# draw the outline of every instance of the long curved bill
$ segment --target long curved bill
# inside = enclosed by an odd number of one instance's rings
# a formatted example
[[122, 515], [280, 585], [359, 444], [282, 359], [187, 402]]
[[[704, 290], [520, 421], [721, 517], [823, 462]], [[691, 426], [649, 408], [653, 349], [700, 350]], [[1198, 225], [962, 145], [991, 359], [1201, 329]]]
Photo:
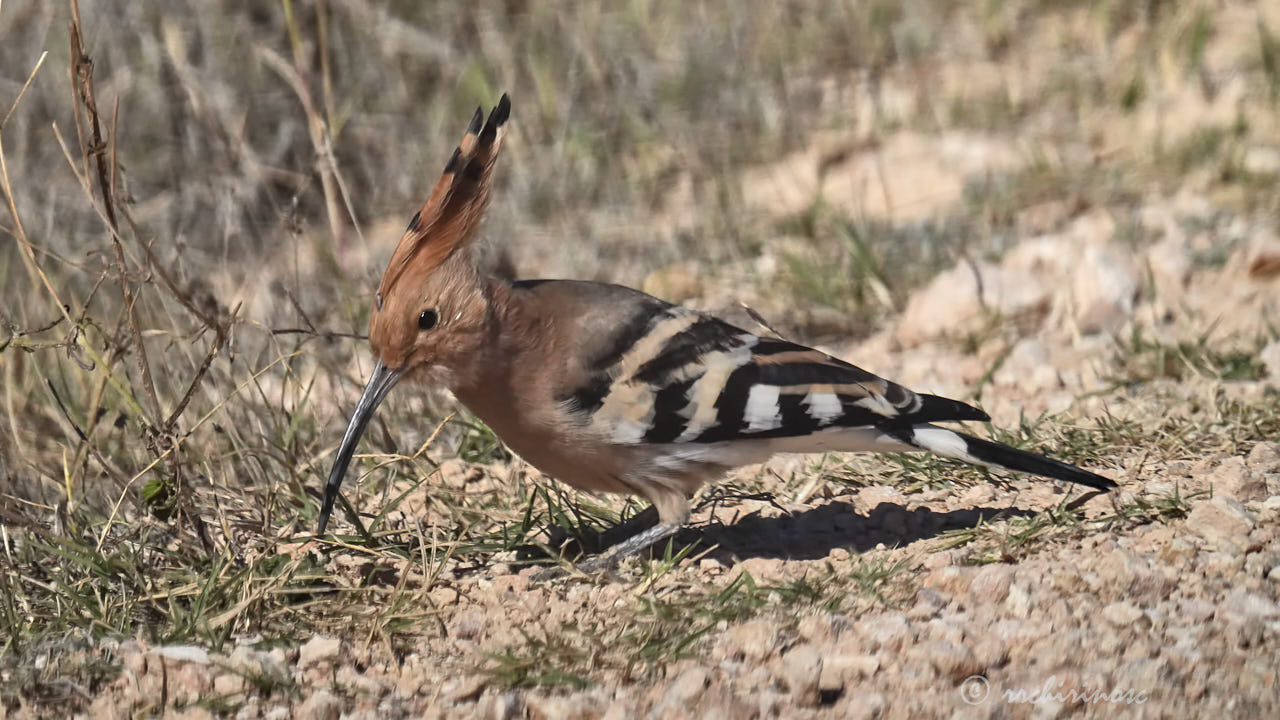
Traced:
[[404, 370], [389, 370], [382, 362], [378, 361], [351, 417], [328, 478], [318, 523], [317, 535], [324, 535], [339, 489], [356, 447], [368, 423], [385, 396], [404, 374]]

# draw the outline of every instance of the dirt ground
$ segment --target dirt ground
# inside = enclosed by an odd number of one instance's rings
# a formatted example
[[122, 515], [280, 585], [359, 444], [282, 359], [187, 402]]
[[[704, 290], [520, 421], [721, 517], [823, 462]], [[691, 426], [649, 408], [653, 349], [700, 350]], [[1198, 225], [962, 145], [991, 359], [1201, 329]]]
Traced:
[[[431, 96], [428, 149], [387, 150], [393, 116], [414, 99], [404, 86], [336, 72], [336, 106], [303, 115], [290, 66], [323, 98], [330, 48], [277, 12], [204, 18], [200, 35], [159, 11], [136, 10], [93, 38], [101, 96], [119, 93], [141, 129], [123, 143], [119, 206], [141, 326], [136, 345], [118, 296], [92, 174], [79, 189], [44, 121], [69, 122], [65, 77], [34, 85], [0, 136], [9, 207], [0, 352], [5, 421], [0, 437], [0, 718], [618, 718], [1265, 717], [1280, 716], [1280, 40], [1275, 3], [1073, 4], [1006, 2], [947, 10], [846, 7], [850, 38], [830, 36], [825, 12], [722, 17], [707, 9], [679, 18], [508, 9], [406, 19], [356, 3], [336, 3], [331, 57], [432, 68], [467, 47], [468, 33], [511, 41], [474, 60], [466, 89]], [[344, 490], [361, 523], [339, 508], [330, 539], [313, 538], [318, 489], [369, 365], [363, 337], [370, 288], [422, 184], [417, 162], [436, 168], [454, 141], [453, 107], [487, 89], [485, 72], [516, 84], [513, 130], [485, 239], [521, 274], [620, 281], [750, 327], [803, 341], [915, 389], [979, 403], [994, 420], [971, 431], [1061, 458], [1117, 480], [1112, 494], [916, 456], [783, 456], [737, 471], [699, 496], [692, 523], [671, 542], [603, 577], [534, 578], [547, 567], [618, 540], [639, 503], [573, 493], [521, 462], [440, 391], [397, 388], [372, 426]], [[4, 49], [6, 105], [39, 55], [30, 32]], [[3, 5], [1, 17], [63, 43], [61, 11]], [[347, 185], [369, 206], [361, 233], [340, 221]], [[333, 127], [339, 172], [326, 175], [314, 128]], [[160, 414], [149, 409], [138, 356], [153, 362]], [[151, 82], [147, 63], [163, 56], [164, 82]], [[229, 39], [251, 38], [253, 53], [237, 53]], [[104, 151], [85, 146], [83, 168]]]
[[[476, 717], [590, 718], [671, 717], [849, 717], [1270, 716], [1280, 703], [1275, 645], [1280, 636], [1280, 443], [1267, 441], [1280, 426], [1275, 407], [1280, 375], [1272, 340], [1261, 379], [1224, 381], [1203, 366], [1126, 388], [1107, 381], [1127, 354], [1051, 321], [1052, 293], [1033, 329], [991, 337], [973, 355], [939, 341], [904, 347], [894, 338], [913, 331], [900, 322], [864, 342], [830, 348], [921, 388], [962, 394], [985, 380], [982, 398], [997, 428], [1015, 429], [1046, 410], [1057, 413], [1027, 431], [1115, 478], [1122, 488], [1111, 495], [1089, 495], [1035, 478], [1003, 477], [996, 484], [949, 464], [888, 466], [851, 457], [782, 457], [735, 475], [731, 493], [713, 494], [674, 545], [693, 548], [681, 560], [645, 559], [606, 579], [572, 578], [535, 583], [514, 553], [496, 554], [486, 563], [444, 561], [429, 582], [416, 564], [338, 555], [309, 541], [279, 551], [312, 556], [338, 584], [428, 585], [420, 639], [393, 650], [371, 641], [359, 625], [267, 650], [242, 637], [221, 652], [129, 640], [98, 645], [123, 668], [89, 704], [85, 717], [121, 717], [164, 705], [177, 717], [215, 717], [210, 696], [239, 704], [234, 717]], [[1230, 292], [1240, 337], [1253, 337], [1274, 314], [1279, 279], [1250, 277], [1243, 254], [1216, 270], [1186, 274], [1182, 307], [1219, 306]], [[530, 477], [517, 461], [479, 465], [449, 460], [434, 481], [475, 493], [506, 490], [515, 474]], [[1172, 318], [1149, 331], [1193, 335], [1198, 325]], [[1156, 316], [1153, 297], [1140, 300], [1127, 321]], [[399, 511], [416, 516], [427, 495], [409, 495]], [[965, 291], [953, 286], [946, 295], [955, 303]]]

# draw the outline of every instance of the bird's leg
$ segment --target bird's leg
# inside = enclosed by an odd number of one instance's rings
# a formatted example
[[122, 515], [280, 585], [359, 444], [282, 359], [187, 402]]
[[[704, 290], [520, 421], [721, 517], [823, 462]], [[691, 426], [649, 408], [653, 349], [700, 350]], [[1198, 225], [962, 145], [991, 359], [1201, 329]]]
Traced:
[[[667, 524], [659, 523], [613, 545], [592, 557], [576, 565], [577, 570], [592, 575], [611, 571], [619, 562], [648, 548], [658, 542], [675, 534], [683, 526], [679, 524]], [[536, 582], [545, 582], [565, 575], [564, 567], [551, 567], [538, 572], [532, 579]]]
[[[651, 499], [653, 504], [637, 515], [609, 531], [607, 535], [616, 535], [620, 531], [624, 532], [638, 526], [644, 529], [608, 547], [596, 555], [577, 564], [576, 568], [583, 573], [594, 574], [611, 571], [620, 561], [645, 550], [655, 543], [672, 536], [681, 529], [688, 520], [689, 514], [687, 497], [679, 493], [659, 493]], [[544, 581], [563, 574], [563, 569], [558, 567], [544, 570], [533, 577], [535, 581]], [[656, 521], [656, 525], [645, 527]]]
[[655, 543], [672, 536], [682, 527], [678, 524], [668, 524], [660, 523], [612, 546], [599, 554], [577, 565], [578, 569], [586, 573], [591, 574], [613, 569], [619, 562], [648, 548]]
[[661, 520], [656, 506], [650, 505], [645, 509], [622, 522], [600, 533], [595, 542], [595, 547], [599, 552], [603, 552], [624, 541], [654, 526]]

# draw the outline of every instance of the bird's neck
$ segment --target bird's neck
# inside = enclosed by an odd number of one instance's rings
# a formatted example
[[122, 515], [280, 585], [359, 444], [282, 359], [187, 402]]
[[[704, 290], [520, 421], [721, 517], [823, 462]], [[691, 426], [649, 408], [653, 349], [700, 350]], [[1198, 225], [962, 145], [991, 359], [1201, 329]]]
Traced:
[[517, 290], [508, 281], [494, 277], [481, 279], [480, 293], [483, 299], [483, 319], [474, 356], [468, 359], [465, 367], [454, 369], [453, 392], [460, 397], [492, 393], [511, 378], [510, 368], [513, 363], [518, 363], [537, 342], [536, 313], [529, 305], [528, 295]]

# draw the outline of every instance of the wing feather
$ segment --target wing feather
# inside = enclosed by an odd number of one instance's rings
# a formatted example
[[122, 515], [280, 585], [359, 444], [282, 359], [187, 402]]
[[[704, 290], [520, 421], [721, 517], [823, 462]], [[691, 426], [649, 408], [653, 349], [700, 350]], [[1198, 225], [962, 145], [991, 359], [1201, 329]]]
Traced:
[[987, 414], [964, 403], [930, 395], [922, 395], [817, 350], [783, 340], [759, 337], [712, 317], [671, 306], [651, 321], [620, 324], [616, 340], [624, 345], [609, 354], [610, 362], [598, 366], [590, 381], [571, 395], [584, 420], [619, 443], [707, 443], [731, 440], [803, 436], [832, 427], [899, 426], [950, 420], [987, 420]]

